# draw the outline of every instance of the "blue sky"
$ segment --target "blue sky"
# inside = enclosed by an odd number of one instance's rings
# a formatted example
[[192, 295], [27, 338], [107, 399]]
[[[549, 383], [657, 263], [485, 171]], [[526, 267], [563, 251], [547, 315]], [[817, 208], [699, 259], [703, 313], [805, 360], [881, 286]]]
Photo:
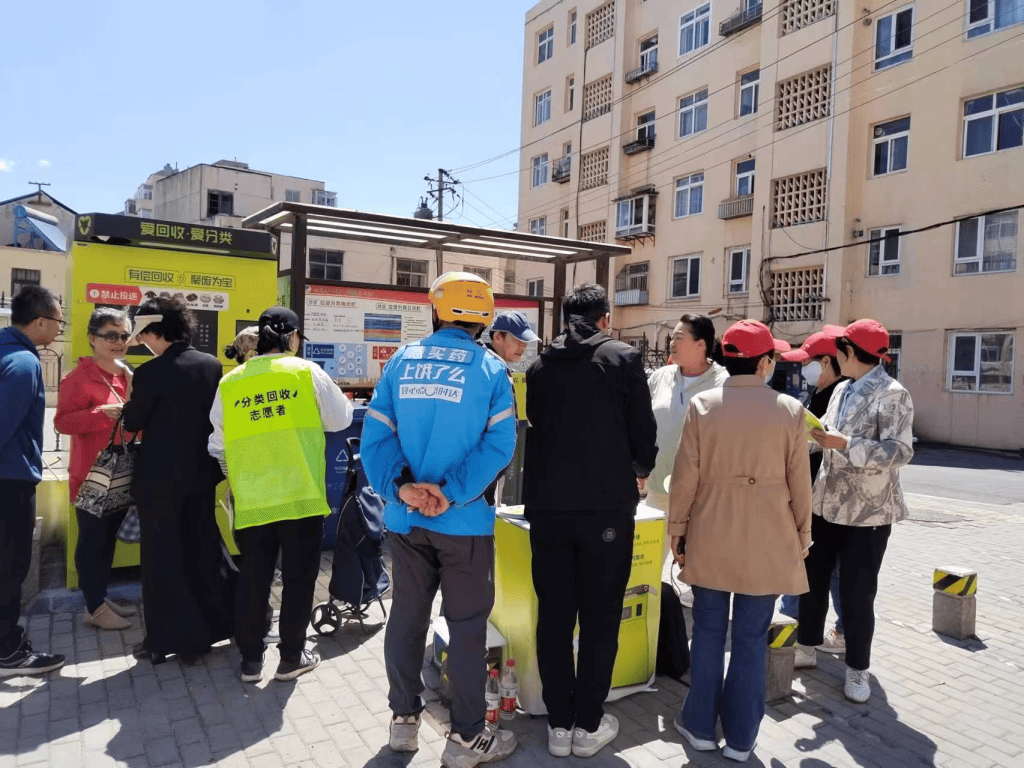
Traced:
[[[445, 0], [439, 3], [267, 0], [148, 3], [102, 0], [86, 3], [60, 0], [47, 7], [18, 2], [6, 10], [0, 57], [0, 90], [4, 103], [0, 126], [0, 200], [33, 191], [28, 181], [50, 181], [47, 191], [78, 212], [118, 212], [147, 176], [167, 163], [181, 167], [236, 158], [254, 168], [324, 181], [328, 189], [339, 192], [339, 206], [410, 216], [427, 187], [423, 177], [439, 168], [456, 169], [513, 149], [519, 145], [523, 25], [529, 1]], [[511, 226], [516, 214], [518, 154], [457, 176], [461, 181], [507, 173], [499, 179], [469, 185], [462, 221], [483, 226]]]

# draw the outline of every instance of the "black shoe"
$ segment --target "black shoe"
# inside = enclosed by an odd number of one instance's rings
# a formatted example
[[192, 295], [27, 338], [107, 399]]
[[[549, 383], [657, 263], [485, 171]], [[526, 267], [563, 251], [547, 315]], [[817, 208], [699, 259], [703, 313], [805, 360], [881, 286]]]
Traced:
[[140, 660], [149, 659], [153, 665], [163, 664], [166, 660], [166, 654], [159, 652], [154, 652], [150, 650], [146, 642], [144, 641], [132, 647], [132, 655], [135, 659]]
[[194, 652], [180, 653], [176, 654], [180, 662], [187, 665], [194, 665], [200, 662], [204, 656], [208, 654], [211, 650], [210, 646], [205, 647], [207, 648]]
[[44, 674], [58, 669], [65, 664], [65, 656], [58, 654], [47, 654], [34, 652], [28, 640], [23, 640], [21, 646], [11, 655], [0, 659], [0, 677], [8, 677]]
[[316, 668], [320, 661], [319, 656], [314, 652], [307, 650], [303, 650], [298, 661], [291, 662], [281, 661], [275, 674], [275, 679], [285, 681], [293, 680], [298, 677]]
[[240, 678], [242, 683], [256, 683], [262, 680], [262, 671], [264, 660], [263, 656], [259, 661], [248, 661], [243, 659], [241, 663]]

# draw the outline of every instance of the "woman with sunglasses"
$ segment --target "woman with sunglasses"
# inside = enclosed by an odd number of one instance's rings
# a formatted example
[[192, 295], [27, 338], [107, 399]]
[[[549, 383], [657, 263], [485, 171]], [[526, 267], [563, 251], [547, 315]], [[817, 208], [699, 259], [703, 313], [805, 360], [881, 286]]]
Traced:
[[[101, 450], [106, 446], [126, 398], [128, 384], [125, 373], [118, 363], [125, 355], [130, 329], [127, 315], [114, 309], [101, 307], [93, 310], [86, 329], [93, 355], [79, 358], [77, 365], [61, 382], [54, 424], [58, 432], [72, 436], [69, 472], [70, 498], [73, 500]], [[116, 543], [116, 535], [127, 511], [101, 517], [76, 507], [78, 529], [75, 562], [87, 608], [84, 623], [101, 629], [122, 630], [132, 626], [125, 617], [136, 614], [134, 608], [120, 606], [107, 598], [107, 589]], [[115, 443], [121, 443], [121, 430], [115, 436]]]

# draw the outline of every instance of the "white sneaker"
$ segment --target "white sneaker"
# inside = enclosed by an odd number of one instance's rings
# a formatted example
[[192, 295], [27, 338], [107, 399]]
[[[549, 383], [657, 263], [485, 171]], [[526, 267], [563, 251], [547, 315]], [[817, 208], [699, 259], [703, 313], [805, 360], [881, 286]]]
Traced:
[[816, 657], [816, 647], [804, 646], [797, 644], [795, 650], [795, 654], [794, 669], [803, 669], [816, 668], [817, 664]]
[[573, 737], [572, 729], [553, 728], [548, 724], [548, 750], [551, 755], [559, 757], [564, 757], [568, 756], [572, 753]]
[[870, 697], [869, 675], [867, 670], [856, 670], [847, 666], [844, 690], [846, 698], [856, 703], [864, 703], [868, 701]]
[[420, 714], [404, 716], [393, 715], [390, 725], [390, 739], [389, 743], [391, 750], [398, 752], [414, 752], [418, 750], [418, 731], [420, 724]]
[[746, 762], [753, 750], [753, 746], [750, 750], [743, 751], [735, 750], [727, 745], [723, 747], [722, 753], [723, 757], [736, 762]]
[[718, 746], [717, 741], [702, 739], [689, 732], [683, 725], [681, 719], [681, 711], [673, 718], [673, 725], [678, 732], [683, 735], [686, 740], [693, 749], [699, 751], [712, 751], [717, 750]]
[[825, 636], [824, 642], [816, 647], [819, 650], [836, 655], [845, 655], [846, 647], [844, 635], [833, 628], [828, 631]]
[[572, 753], [579, 757], [591, 757], [612, 741], [618, 735], [619, 725], [617, 718], [609, 714], [604, 714], [596, 731], [588, 732], [581, 728], [575, 728], [572, 737]]
[[464, 741], [457, 733], [450, 733], [444, 751], [441, 757], [441, 765], [445, 768], [473, 768], [482, 762], [494, 762], [505, 759], [513, 753], [517, 745], [515, 733], [491, 726], [485, 726], [484, 730], [468, 741]]

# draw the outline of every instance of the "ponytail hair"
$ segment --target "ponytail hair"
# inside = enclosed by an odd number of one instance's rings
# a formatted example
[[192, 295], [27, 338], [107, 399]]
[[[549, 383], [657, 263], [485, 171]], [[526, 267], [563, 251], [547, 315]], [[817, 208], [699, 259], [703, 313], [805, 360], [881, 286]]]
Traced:
[[261, 355], [279, 352], [286, 352], [290, 351], [290, 339], [295, 330], [280, 332], [272, 328], [270, 324], [266, 324], [261, 327], [256, 345], [256, 354]]
[[695, 314], [686, 314], [681, 317], [679, 322], [686, 325], [694, 339], [704, 341], [706, 350], [706, 356], [715, 363], [723, 365], [725, 361], [720, 341], [716, 339], [713, 321], [707, 316]]

